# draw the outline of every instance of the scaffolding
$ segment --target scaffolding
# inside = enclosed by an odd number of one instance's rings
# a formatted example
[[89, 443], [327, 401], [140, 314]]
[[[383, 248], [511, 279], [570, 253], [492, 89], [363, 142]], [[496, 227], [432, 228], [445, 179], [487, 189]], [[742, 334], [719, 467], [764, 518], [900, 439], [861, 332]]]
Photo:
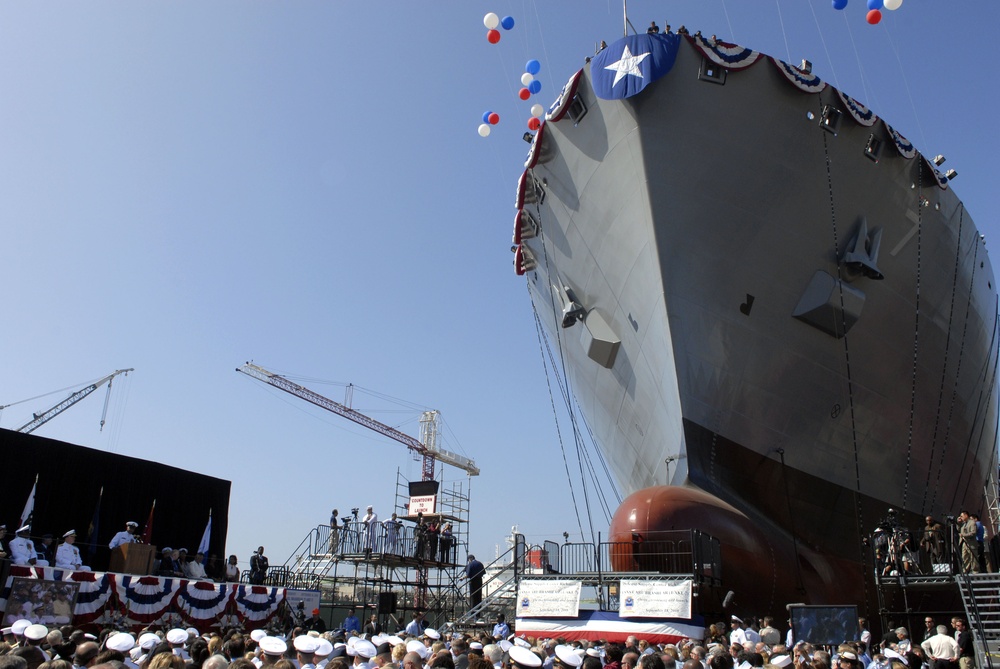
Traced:
[[359, 619], [368, 620], [373, 613], [382, 629], [388, 631], [402, 630], [415, 612], [421, 613], [431, 626], [438, 626], [468, 610], [468, 596], [462, 580], [469, 539], [470, 480], [441, 481], [434, 512], [421, 514], [425, 522], [451, 523], [452, 529], [451, 543], [447, 546], [438, 537], [436, 541], [419, 541], [416, 531], [418, 516], [409, 512], [410, 482], [397, 470], [394, 512], [396, 523], [389, 518], [367, 528], [354, 512], [335, 527], [320, 525], [312, 529], [283, 566], [269, 572], [268, 585], [320, 591], [321, 614], [335, 628], [349, 609], [355, 609]]

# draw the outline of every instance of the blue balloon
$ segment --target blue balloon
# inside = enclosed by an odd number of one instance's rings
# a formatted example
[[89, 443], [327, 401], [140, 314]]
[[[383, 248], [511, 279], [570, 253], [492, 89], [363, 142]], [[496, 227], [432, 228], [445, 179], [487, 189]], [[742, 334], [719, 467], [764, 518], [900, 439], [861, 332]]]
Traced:
[[883, 0], [868, 0], [867, 5], [869, 10], [881, 10], [883, 7]]
[[530, 93], [535, 94], [539, 93], [541, 89], [541, 83], [538, 79], [531, 81], [528, 87]]
[[511, 30], [515, 24], [515, 19], [511, 16], [505, 16], [501, 21], [501, 25], [503, 29], [507, 30]]
[[848, 0], [833, 0], [832, 2], [833, 8], [837, 10], [841, 10], [845, 9], [848, 3]]
[[483, 123], [489, 123], [489, 116], [490, 116], [492, 112], [491, 111], [487, 111], [485, 112], [484, 112], [482, 117]]
[[532, 59], [527, 62], [525, 69], [529, 74], [536, 75], [540, 70], [540, 64], [538, 60]]

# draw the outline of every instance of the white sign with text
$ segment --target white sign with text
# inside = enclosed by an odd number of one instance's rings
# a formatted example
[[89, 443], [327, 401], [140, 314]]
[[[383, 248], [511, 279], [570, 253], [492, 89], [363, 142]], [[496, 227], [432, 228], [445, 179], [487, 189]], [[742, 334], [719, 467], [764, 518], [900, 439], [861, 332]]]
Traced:
[[622, 580], [620, 584], [619, 597], [619, 616], [623, 618], [630, 617], [679, 618], [687, 619], [691, 617], [692, 582], [689, 580], [678, 582], [643, 580]]

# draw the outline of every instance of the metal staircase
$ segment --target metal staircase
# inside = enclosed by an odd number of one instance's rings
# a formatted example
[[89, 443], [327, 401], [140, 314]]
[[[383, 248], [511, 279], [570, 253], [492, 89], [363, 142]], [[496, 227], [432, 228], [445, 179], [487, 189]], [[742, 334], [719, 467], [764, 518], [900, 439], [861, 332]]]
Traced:
[[993, 669], [995, 659], [1000, 660], [1000, 574], [985, 573], [983, 574], [959, 574], [954, 577], [960, 590], [967, 618], [976, 642], [977, 667]]

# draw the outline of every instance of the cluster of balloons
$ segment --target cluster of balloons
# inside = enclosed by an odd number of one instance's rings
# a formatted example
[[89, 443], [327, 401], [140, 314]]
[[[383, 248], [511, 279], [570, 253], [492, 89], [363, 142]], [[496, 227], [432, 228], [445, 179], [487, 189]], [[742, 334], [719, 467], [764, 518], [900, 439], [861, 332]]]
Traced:
[[496, 13], [491, 12], [484, 15], [484, 24], [487, 29], [487, 39], [489, 43], [494, 44], [500, 42], [501, 34], [497, 28], [501, 27], [505, 30], [511, 30], [514, 26], [515, 22], [513, 16], [506, 16], [501, 19]]
[[483, 122], [478, 128], [478, 132], [481, 137], [488, 137], [490, 134], [492, 125], [497, 125], [500, 120], [499, 114], [491, 111], [485, 111], [482, 118]]
[[[868, 10], [866, 18], [867, 22], [872, 25], [878, 24], [882, 18], [882, 9], [893, 11], [901, 7], [903, 0], [867, 0], [867, 4]], [[832, 0], [833, 9], [842, 10], [846, 8], [849, 0]]]
[[519, 99], [527, 101], [531, 95], [541, 92], [541, 82], [535, 78], [541, 68], [539, 61], [533, 59], [526, 62], [525, 71], [521, 77], [522, 87], [519, 92]]

